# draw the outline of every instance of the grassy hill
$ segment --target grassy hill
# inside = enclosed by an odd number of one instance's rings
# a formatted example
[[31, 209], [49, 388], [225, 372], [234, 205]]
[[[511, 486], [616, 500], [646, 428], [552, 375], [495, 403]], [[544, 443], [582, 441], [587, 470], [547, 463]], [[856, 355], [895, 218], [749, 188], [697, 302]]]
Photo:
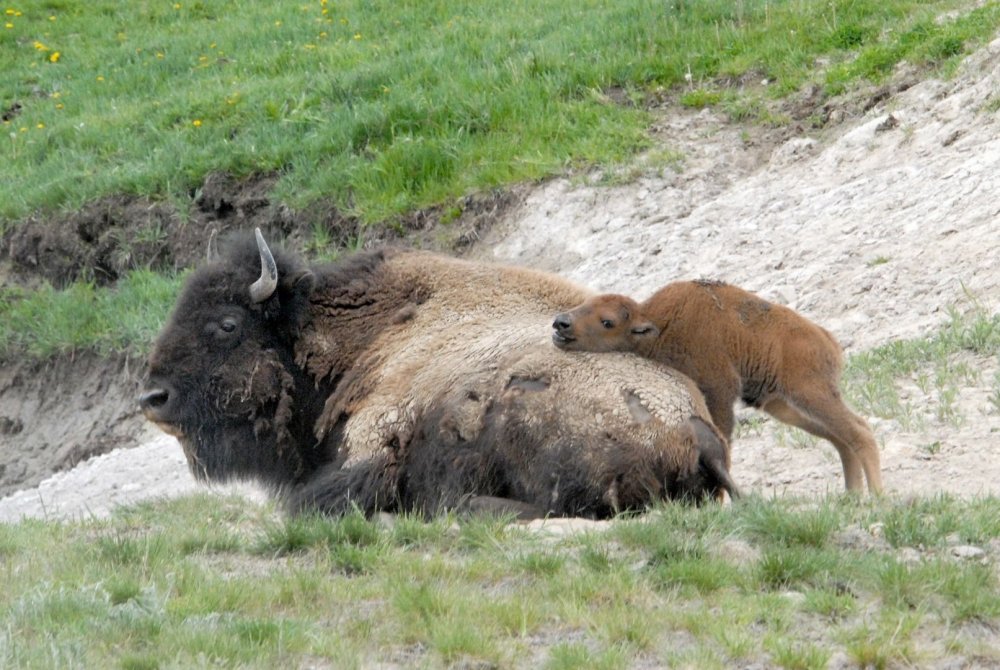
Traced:
[[[460, 196], [526, 180], [623, 163], [650, 145], [651, 107], [662, 103], [720, 107], [739, 123], [783, 124], [782, 101], [809, 86], [820, 86], [814, 104], [865, 82], [886, 79], [899, 62], [947, 70], [965, 52], [994, 33], [1000, 19], [997, 3], [836, 0], [583, 1], [317, 2], [252, 3], [215, 0], [169, 3], [68, 2], [49, 0], [6, 6], [0, 38], [5, 74], [0, 80], [0, 111], [5, 139], [0, 144], [0, 231], [9, 234], [32, 221], [46, 221], [106, 196], [128, 195], [171, 204], [180, 228], [208, 173], [277, 175], [269, 198], [303, 212], [317, 201], [362, 225], [391, 226], [416, 209], [437, 206], [446, 221]], [[41, 356], [82, 348], [142, 351], [162, 320], [177, 280], [141, 277], [125, 282], [118, 296], [85, 286], [36, 291], [4, 288], [0, 297], [0, 352]], [[123, 330], [93, 319], [85, 329], [59, 323], [64, 306], [128, 313], [140, 321]], [[331, 238], [327, 220], [317, 216], [308, 234], [311, 248], [323, 252]], [[31, 332], [32, 319], [44, 313], [53, 322], [41, 338]], [[125, 270], [147, 267], [124, 250], [121, 264]], [[151, 223], [145, 236], [160, 239], [168, 233]]]

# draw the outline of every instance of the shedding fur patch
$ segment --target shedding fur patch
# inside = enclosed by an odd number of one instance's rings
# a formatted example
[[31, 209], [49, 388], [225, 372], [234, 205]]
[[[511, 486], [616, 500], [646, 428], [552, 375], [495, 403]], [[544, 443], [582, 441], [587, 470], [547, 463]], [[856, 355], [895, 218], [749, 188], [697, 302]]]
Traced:
[[625, 390], [623, 393], [626, 405], [635, 421], [640, 424], [644, 424], [653, 419], [653, 415], [643, 404], [640, 398], [632, 390]]

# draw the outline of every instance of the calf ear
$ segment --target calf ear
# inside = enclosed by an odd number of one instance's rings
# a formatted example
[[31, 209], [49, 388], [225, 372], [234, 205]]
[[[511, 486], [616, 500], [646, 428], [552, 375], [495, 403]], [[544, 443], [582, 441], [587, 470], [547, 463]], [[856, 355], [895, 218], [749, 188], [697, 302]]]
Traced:
[[631, 334], [641, 338], [651, 338], [659, 335], [660, 331], [652, 322], [645, 321], [634, 324], [630, 330]]

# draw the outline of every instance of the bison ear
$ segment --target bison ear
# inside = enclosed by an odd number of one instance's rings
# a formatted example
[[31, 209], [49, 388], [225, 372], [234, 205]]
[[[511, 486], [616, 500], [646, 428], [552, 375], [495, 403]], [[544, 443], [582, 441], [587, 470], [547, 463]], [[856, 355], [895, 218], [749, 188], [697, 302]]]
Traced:
[[314, 274], [309, 270], [305, 269], [291, 274], [285, 277], [282, 283], [288, 288], [297, 293], [310, 294], [314, 288], [316, 279]]
[[275, 312], [268, 314], [268, 318], [277, 319], [294, 334], [303, 326], [307, 319], [309, 311], [308, 304], [316, 283], [315, 275], [311, 271], [303, 269], [283, 275], [279, 281], [276, 293], [280, 298], [272, 303]]
[[305, 269], [290, 274], [283, 277], [281, 281], [281, 292], [289, 296], [294, 300], [307, 300], [313, 291], [316, 281], [315, 275], [310, 271]]
[[651, 322], [646, 321], [638, 323], [632, 326], [630, 330], [631, 334], [641, 338], [652, 337], [659, 335], [660, 330]]

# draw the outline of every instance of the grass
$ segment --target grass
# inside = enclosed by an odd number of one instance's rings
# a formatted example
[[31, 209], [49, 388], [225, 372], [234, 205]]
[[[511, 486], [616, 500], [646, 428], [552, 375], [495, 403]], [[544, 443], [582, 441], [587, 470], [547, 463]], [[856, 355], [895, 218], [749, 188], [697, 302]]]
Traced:
[[55, 289], [47, 285], [35, 290], [26, 290], [15, 287], [0, 289], [0, 358], [23, 354], [39, 359], [91, 349], [100, 353], [123, 352], [140, 354], [146, 351], [160, 329], [180, 290], [180, 278], [140, 270], [132, 272], [110, 289], [100, 289], [90, 283], [76, 283], [65, 289]]
[[[235, 0], [198, 0], [173, 3], [45, 2], [7, 4], [0, 39], [6, 69], [0, 83], [0, 112], [8, 112], [0, 148], [0, 229], [34, 212], [76, 207], [104, 194], [135, 193], [162, 198], [187, 198], [209, 171], [224, 170], [236, 175], [275, 171], [281, 174], [276, 197], [298, 206], [322, 198], [368, 223], [389, 221], [407, 211], [494, 186], [596, 165], [616, 165], [650, 144], [644, 100], [660, 91], [678, 90], [688, 106], [723, 105], [739, 120], [775, 120], [757, 96], [732, 82], [768, 80], [766, 99], [784, 96], [818, 77], [832, 93], [864, 80], [881, 80], [902, 60], [918, 65], [947, 66], [993, 33], [1000, 21], [1000, 7], [956, 1], [703, 0], [696, 2], [526, 0], [519, 2], [451, 0], [433, 3], [298, 2], [248, 3]], [[627, 104], [613, 103], [609, 90], [624, 90]], [[954, 18], [939, 20], [944, 11], [962, 9]], [[832, 64], [817, 73], [818, 58]]]
[[[248, 505], [242, 499], [198, 495], [120, 509], [111, 519], [69, 523], [29, 521], [0, 527], [0, 666], [25, 668], [86, 667], [150, 668], [211, 665], [253, 667], [363, 667], [381, 663], [425, 667], [631, 667], [639, 664], [709, 667], [755, 664], [788, 668], [822, 668], [837, 653], [862, 666], [924, 665], [974, 653], [985, 664], [1000, 662], [995, 641], [962, 635], [964, 625], [995, 631], [1000, 622], [1000, 588], [996, 566], [1000, 558], [989, 546], [1000, 534], [1000, 502], [995, 498], [961, 500], [945, 496], [913, 502], [843, 498], [803, 501], [750, 498], [730, 507], [663, 506], [642, 517], [618, 520], [601, 530], [565, 536], [540, 535], [496, 520], [440, 518], [427, 522], [403, 516], [388, 523], [351, 514], [341, 519], [277, 517], [272, 507]], [[885, 534], [881, 548], [862, 550], [838, 542], [838, 533], [847, 527]], [[949, 546], [966, 541], [988, 549], [987, 562], [951, 558]], [[722, 547], [740, 541], [756, 551], [729, 555]], [[342, 555], [357, 549], [350, 571], [343, 569]], [[921, 559], [914, 564], [902, 548], [916, 548]]]
[[[957, 400], [961, 388], [979, 380], [980, 374], [977, 366], [970, 364], [969, 357], [990, 358], [1000, 355], [1000, 314], [992, 313], [980, 305], [965, 316], [952, 308], [948, 324], [929, 337], [894, 341], [872, 350], [851, 356], [845, 368], [844, 381], [845, 393], [855, 407], [866, 414], [899, 420], [904, 429], [918, 427], [927, 417], [943, 423], [960, 424], [964, 418], [958, 409]], [[913, 385], [922, 393], [930, 395], [932, 402], [918, 409], [901, 399], [900, 386], [903, 381]], [[1000, 397], [1000, 371], [992, 377], [991, 405], [998, 406], [992, 399]]]

